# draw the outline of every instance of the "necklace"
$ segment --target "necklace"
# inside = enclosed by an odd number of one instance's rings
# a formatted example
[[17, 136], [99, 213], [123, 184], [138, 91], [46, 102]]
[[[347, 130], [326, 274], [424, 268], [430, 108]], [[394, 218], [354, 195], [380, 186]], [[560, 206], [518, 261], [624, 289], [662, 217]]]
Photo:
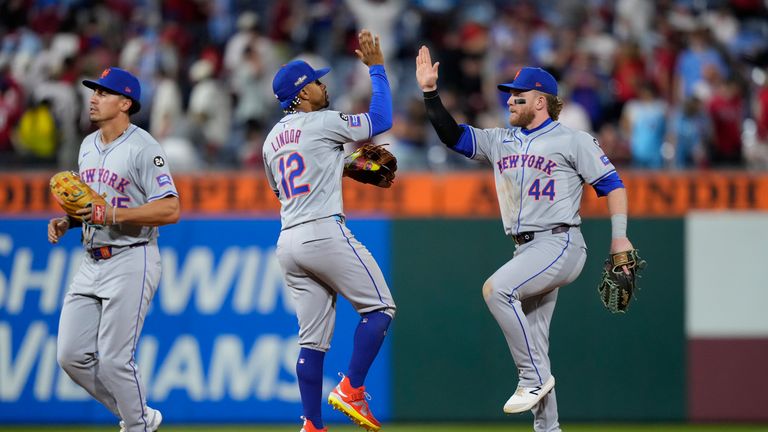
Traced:
[[[116, 140], [125, 134], [130, 127], [130, 123], [129, 126], [113, 139], [114, 140], [109, 141], [110, 143]], [[102, 132], [100, 129], [99, 133], [100, 139], [103, 144], [106, 144], [104, 140], [103, 130]]]

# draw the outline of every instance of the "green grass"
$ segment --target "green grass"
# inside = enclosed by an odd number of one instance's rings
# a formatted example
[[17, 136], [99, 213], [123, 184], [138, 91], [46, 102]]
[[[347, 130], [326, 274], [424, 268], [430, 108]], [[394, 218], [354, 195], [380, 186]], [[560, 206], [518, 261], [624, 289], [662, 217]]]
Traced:
[[[581, 423], [571, 424], [565, 423], [562, 427], [565, 432], [725, 432], [768, 432], [768, 425], [698, 424], [598, 424]], [[471, 424], [385, 424], [381, 432], [531, 432], [531, 426], [517, 423], [513, 424]], [[180, 432], [184, 431], [203, 432], [298, 432], [300, 425], [271, 425], [267, 426], [237, 425], [224, 426], [214, 425], [207, 426], [196, 425], [192, 426], [172, 425], [162, 427], [159, 432]], [[68, 432], [117, 432], [117, 426], [53, 426], [49, 425], [39, 426], [8, 426], [0, 425], [0, 432], [31, 432], [35, 431]], [[353, 426], [331, 424], [328, 432], [363, 432], [363, 430]]]

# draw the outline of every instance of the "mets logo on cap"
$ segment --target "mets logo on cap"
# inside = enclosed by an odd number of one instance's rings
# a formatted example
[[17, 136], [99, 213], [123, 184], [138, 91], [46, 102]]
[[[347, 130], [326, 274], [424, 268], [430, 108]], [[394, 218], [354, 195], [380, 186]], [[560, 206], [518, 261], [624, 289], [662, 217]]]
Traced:
[[130, 110], [131, 115], [140, 109], [141, 90], [139, 80], [131, 73], [123, 69], [115, 67], [107, 67], [101, 74], [98, 80], [83, 80], [82, 84], [91, 89], [100, 89], [115, 94], [122, 95], [132, 100], [133, 103]]

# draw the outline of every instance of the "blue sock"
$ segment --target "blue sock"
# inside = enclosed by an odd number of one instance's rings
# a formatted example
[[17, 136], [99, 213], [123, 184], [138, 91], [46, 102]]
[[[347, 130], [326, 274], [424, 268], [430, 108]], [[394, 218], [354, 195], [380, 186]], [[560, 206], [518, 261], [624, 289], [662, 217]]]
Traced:
[[349, 366], [347, 375], [351, 386], [355, 388], [362, 386], [372, 363], [378, 353], [392, 319], [391, 317], [382, 311], [375, 311], [369, 313], [363, 314], [355, 333], [354, 340], [353, 351]]
[[323, 367], [325, 352], [302, 347], [300, 351], [296, 367], [297, 376], [304, 413], [304, 417], [312, 422], [315, 427], [319, 429], [323, 428], [321, 409], [323, 374]]

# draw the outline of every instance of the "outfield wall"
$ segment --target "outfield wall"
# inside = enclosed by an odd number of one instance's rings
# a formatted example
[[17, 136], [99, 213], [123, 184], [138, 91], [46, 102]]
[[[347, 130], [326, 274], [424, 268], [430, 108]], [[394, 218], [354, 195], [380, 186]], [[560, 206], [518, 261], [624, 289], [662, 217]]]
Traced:
[[[298, 351], [296, 336], [298, 328], [292, 300], [284, 285], [274, 249], [280, 226], [279, 220], [188, 220], [161, 229], [160, 247], [163, 264], [161, 284], [149, 312], [136, 355], [151, 406], [161, 409], [168, 422], [296, 422], [301, 414], [295, 368]], [[86, 423], [115, 421], [109, 413], [72, 382], [56, 364], [55, 345], [60, 308], [66, 288], [82, 258], [78, 229], [70, 232], [54, 247], [46, 242], [47, 219], [0, 219], [0, 423]], [[347, 302], [340, 302], [333, 348], [327, 357], [323, 384], [328, 392], [338, 383], [337, 372], [346, 370], [352, 346], [352, 335], [359, 318]], [[384, 272], [390, 273], [389, 222], [383, 220], [351, 221], [349, 225], [374, 254]], [[389, 342], [382, 349], [382, 357], [369, 375], [368, 385], [377, 394], [377, 414], [388, 421], [391, 417]], [[328, 410], [329, 421], [344, 419], [338, 412]]]
[[[501, 222], [486, 220], [415, 220], [396, 224], [393, 251], [400, 251], [393, 258], [393, 282], [399, 288], [398, 335], [393, 348], [394, 414], [398, 419], [417, 420], [425, 418], [430, 420], [503, 419], [501, 407], [517, 386], [517, 374], [501, 332], [487, 309], [481, 294], [482, 282], [512, 256], [513, 244], [503, 236]], [[686, 419], [685, 344], [683, 306], [683, 222], [678, 219], [640, 219], [630, 223], [630, 234], [635, 245], [651, 263], [640, 284], [642, 289], [626, 315], [612, 315], [604, 308], [597, 295], [597, 285], [610, 240], [610, 221], [605, 219], [584, 221], [583, 232], [589, 248], [588, 258], [581, 276], [572, 284], [561, 290], [551, 326], [551, 357], [561, 416], [573, 420], [682, 420]]]
[[[768, 220], [762, 188], [767, 176], [709, 175], [699, 184], [692, 174], [647, 179], [637, 173], [627, 176], [642, 185], [632, 201], [653, 213], [630, 219], [629, 235], [649, 263], [636, 299], [627, 315], [611, 315], [602, 306], [595, 291], [609, 242], [610, 223], [591, 206], [582, 228], [590, 250], [581, 278], [561, 291], [551, 330], [551, 353], [562, 420], [635, 421], [768, 421], [768, 396], [763, 390], [768, 384], [768, 324], [765, 313], [764, 246]], [[529, 422], [530, 415], [503, 417], [500, 407], [514, 389], [517, 378], [502, 335], [482, 300], [481, 283], [510, 257], [514, 249], [494, 212], [493, 193], [485, 193], [479, 214], [465, 213], [474, 198], [462, 191], [453, 202], [447, 189], [464, 181], [486, 191], [487, 177], [472, 174], [439, 178], [419, 186], [420, 175], [403, 178], [409, 192], [345, 186], [345, 197], [352, 194], [349, 226], [375, 255], [394, 291], [399, 310], [381, 356], [377, 359], [367, 383], [377, 415], [384, 421], [473, 420]], [[161, 228], [160, 244], [164, 270], [161, 286], [149, 314], [137, 356], [152, 405], [162, 409], [167, 422], [296, 422], [300, 412], [294, 367], [297, 323], [273, 252], [280, 225], [275, 214], [264, 209], [247, 215], [214, 213], [214, 206], [199, 213], [185, 212], [179, 224]], [[64, 375], [55, 363], [55, 343], [61, 299], [82, 255], [76, 232], [69, 233], [63, 242], [53, 247], [45, 241], [46, 222], [53, 213], [36, 174], [18, 179], [0, 174], [0, 201], [13, 206], [0, 208], [0, 423], [52, 422], [109, 423], [113, 418]], [[326, 392], [337, 382], [336, 372], [346, 369], [357, 315], [341, 300], [335, 339], [324, 370]], [[709, 212], [681, 212], [677, 200], [664, 200], [663, 184], [689, 184], [689, 196]], [[426, 196], [419, 216], [419, 200], [408, 201], [413, 215], [394, 213], [393, 196], [411, 196]], [[200, 193], [205, 182], [185, 177], [191, 195]], [[736, 382], [740, 390], [724, 400], [717, 395]], [[739, 213], [710, 210], [734, 205], [751, 211]], [[371, 207], [373, 192], [383, 196], [383, 208]], [[325, 407], [330, 422], [342, 418]], [[585, 201], [593, 200], [593, 191], [585, 191]], [[20, 181], [20, 190], [7, 186]], [[240, 190], [232, 183], [231, 196]]]

